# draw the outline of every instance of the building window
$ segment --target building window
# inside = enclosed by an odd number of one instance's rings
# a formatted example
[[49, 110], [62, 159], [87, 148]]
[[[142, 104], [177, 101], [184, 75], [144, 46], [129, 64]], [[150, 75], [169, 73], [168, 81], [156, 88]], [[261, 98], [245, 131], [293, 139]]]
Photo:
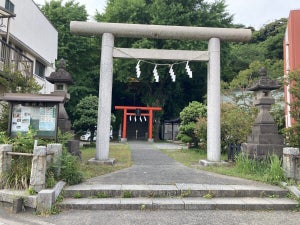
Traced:
[[35, 68], [35, 74], [43, 78], [45, 77], [45, 67], [46, 69], [45, 65], [38, 61], [36, 61]]
[[9, 11], [14, 13], [14, 5], [10, 0], [6, 0], [5, 5], [5, 9], [9, 10]]

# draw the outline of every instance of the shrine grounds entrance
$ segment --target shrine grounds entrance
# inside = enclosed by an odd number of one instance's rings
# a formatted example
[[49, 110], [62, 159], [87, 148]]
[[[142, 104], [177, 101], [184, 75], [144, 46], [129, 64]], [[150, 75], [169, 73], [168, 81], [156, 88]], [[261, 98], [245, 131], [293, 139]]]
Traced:
[[[113, 73], [113, 58], [127, 58], [146, 59], [167, 60], [208, 61], [207, 98], [207, 159], [205, 163], [219, 163], [221, 160], [221, 142], [220, 111], [221, 95], [220, 91], [221, 87], [220, 80], [220, 47], [221, 41], [228, 41], [241, 42], [250, 40], [251, 36], [251, 29], [221, 28], [195, 27], [174, 26], [152, 25], [132, 24], [110, 23], [87, 22], [71, 21], [70, 28], [72, 33], [82, 35], [102, 35], [102, 41], [100, 70], [99, 93], [98, 116], [97, 130], [96, 153], [95, 158], [90, 161], [94, 163], [102, 163], [109, 160], [109, 139], [104, 137], [109, 137], [110, 127], [112, 89]], [[151, 49], [122, 49], [114, 47], [114, 37], [144, 38], [163, 39], [192, 40], [208, 40], [208, 51], [165, 50]]]

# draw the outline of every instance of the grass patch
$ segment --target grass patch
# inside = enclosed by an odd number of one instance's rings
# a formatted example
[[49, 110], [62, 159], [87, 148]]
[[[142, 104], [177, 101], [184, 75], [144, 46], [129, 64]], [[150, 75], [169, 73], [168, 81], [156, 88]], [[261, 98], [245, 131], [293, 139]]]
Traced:
[[84, 179], [87, 179], [109, 173], [126, 168], [130, 167], [132, 165], [131, 160], [131, 155], [129, 147], [127, 144], [117, 144], [113, 143], [115, 144], [110, 144], [109, 157], [111, 158], [115, 158], [116, 162], [113, 166], [109, 165], [101, 165], [89, 164], [86, 162], [90, 159], [95, 157], [95, 148], [82, 148], [81, 151], [82, 161], [80, 164], [80, 169], [83, 173]]
[[185, 165], [190, 167], [191, 166], [194, 164], [198, 163], [199, 159], [205, 159], [206, 157], [206, 152], [201, 150], [187, 149], [182, 149], [180, 150], [160, 150], [164, 153], [175, 160]]
[[[182, 149], [180, 150], [160, 150], [164, 153], [175, 160], [189, 167], [190, 167], [196, 164], [199, 164], [199, 160], [206, 159], [207, 157], [206, 150], [192, 149]], [[222, 153], [221, 158], [223, 160], [227, 159], [227, 155], [223, 155]]]

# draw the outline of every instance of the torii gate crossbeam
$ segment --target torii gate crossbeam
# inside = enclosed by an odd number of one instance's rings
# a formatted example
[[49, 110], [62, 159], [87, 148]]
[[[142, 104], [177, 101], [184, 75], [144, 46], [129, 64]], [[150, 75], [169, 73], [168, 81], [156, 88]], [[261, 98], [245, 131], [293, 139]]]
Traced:
[[72, 33], [83, 35], [102, 35], [102, 45], [100, 69], [98, 119], [96, 149], [96, 155], [93, 162], [101, 163], [109, 160], [109, 140], [112, 90], [113, 70], [113, 58], [116, 53], [114, 49], [114, 37], [152, 38], [159, 39], [197, 40], [208, 40], [208, 59], [207, 113], [207, 163], [220, 163], [221, 143], [220, 138], [221, 134], [220, 119], [220, 102], [221, 97], [220, 88], [220, 41], [234, 41], [239, 42], [251, 40], [251, 29], [221, 28], [194, 27], [174, 26], [152, 25], [133, 24], [87, 22], [71, 21], [70, 27]]

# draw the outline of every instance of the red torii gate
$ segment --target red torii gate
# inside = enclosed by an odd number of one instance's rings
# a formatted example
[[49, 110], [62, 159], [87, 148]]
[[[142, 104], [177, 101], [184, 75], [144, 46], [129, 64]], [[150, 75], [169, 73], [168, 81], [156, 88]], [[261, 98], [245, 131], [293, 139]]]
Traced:
[[[127, 138], [126, 132], [127, 134], [127, 116], [137, 116], [137, 115], [137, 111], [139, 115], [138, 116], [147, 116], [149, 117], [148, 124], [149, 124], [148, 129], [148, 141], [153, 141], [152, 135], [153, 125], [153, 111], [159, 111], [163, 109], [160, 107], [149, 107], [129, 106], [115, 106], [115, 109], [118, 110], [123, 110], [123, 123], [122, 130], [121, 141], [125, 141], [127, 140], [126, 136]], [[128, 112], [129, 110], [134, 112]], [[146, 111], [147, 112], [142, 112], [142, 111]]]

